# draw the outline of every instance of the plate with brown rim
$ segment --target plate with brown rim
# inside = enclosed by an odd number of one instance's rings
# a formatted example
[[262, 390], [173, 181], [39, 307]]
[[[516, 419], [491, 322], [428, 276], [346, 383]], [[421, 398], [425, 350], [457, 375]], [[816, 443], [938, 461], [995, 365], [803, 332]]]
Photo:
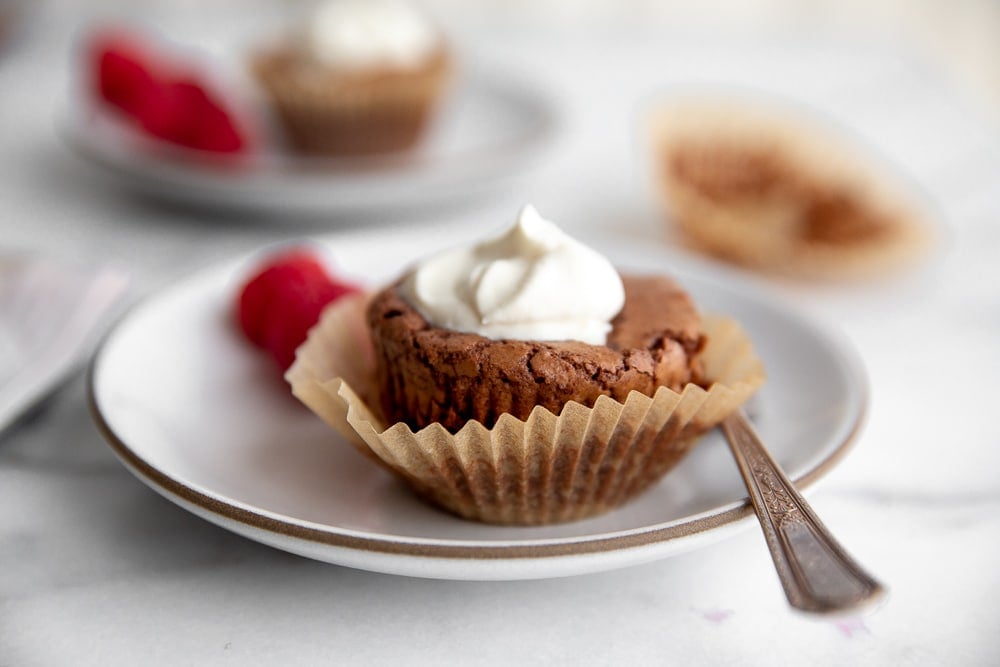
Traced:
[[[720, 434], [711, 431], [662, 482], [622, 508], [589, 520], [542, 527], [491, 526], [457, 518], [423, 503], [387, 473], [363, 457], [293, 398], [268, 360], [243, 341], [232, 320], [234, 292], [250, 261], [247, 257], [190, 276], [138, 303], [111, 329], [92, 361], [89, 377], [90, 403], [97, 424], [124, 466], [155, 491], [194, 514], [248, 538], [313, 559], [366, 570], [421, 577], [487, 580], [540, 578], [609, 570], [662, 558], [719, 540], [754, 521], [738, 471]], [[867, 379], [856, 352], [833, 331], [799, 314], [766, 293], [656, 248], [609, 244], [601, 249], [624, 269], [671, 272], [690, 292], [703, 310], [734, 316], [748, 330], [769, 375], [752, 408], [756, 427], [788, 475], [804, 489], [822, 477], [842, 458], [862, 426], [867, 404]], [[381, 265], [371, 284], [387, 279], [416, 252], [410, 243], [387, 247], [382, 238], [339, 241], [335, 251], [339, 269], [359, 276]]]

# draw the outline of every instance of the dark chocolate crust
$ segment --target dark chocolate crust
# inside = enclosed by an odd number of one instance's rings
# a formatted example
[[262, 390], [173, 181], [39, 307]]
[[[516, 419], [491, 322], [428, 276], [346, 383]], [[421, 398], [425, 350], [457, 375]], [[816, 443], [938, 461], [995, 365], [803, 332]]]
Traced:
[[605, 346], [569, 341], [493, 340], [479, 335], [435, 327], [402, 297], [396, 283], [375, 295], [368, 309], [368, 321], [376, 354], [376, 368], [382, 412], [387, 423], [405, 422], [416, 430], [438, 421], [453, 433], [472, 418], [490, 428], [503, 412], [525, 420], [537, 404], [556, 414], [571, 400], [591, 407], [599, 396], [606, 395], [622, 402], [632, 390], [651, 396], [660, 385], [679, 391], [688, 383], [703, 381], [698, 355], [706, 344], [697, 311], [689, 296], [674, 281], [662, 276], [623, 276], [626, 300], [623, 309], [614, 320]]

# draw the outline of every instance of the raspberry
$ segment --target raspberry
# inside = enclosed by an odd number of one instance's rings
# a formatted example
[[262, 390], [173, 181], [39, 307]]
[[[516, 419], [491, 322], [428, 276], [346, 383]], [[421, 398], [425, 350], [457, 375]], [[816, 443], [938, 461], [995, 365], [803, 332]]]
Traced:
[[93, 41], [92, 50], [96, 73], [95, 87], [98, 97], [119, 110], [134, 124], [156, 138], [189, 148], [218, 153], [239, 153], [248, 146], [247, 134], [224, 104], [211, 93], [195, 71], [183, 71], [166, 57], [141, 44], [139, 38], [122, 31], [101, 34]]
[[137, 114], [152, 96], [156, 94], [157, 83], [145, 62], [145, 56], [138, 47], [130, 42], [112, 37], [107, 40], [97, 54], [97, 86], [100, 97], [110, 104], [129, 114]]
[[233, 120], [223, 107], [207, 93], [205, 89], [192, 77], [189, 76], [162, 84], [161, 88], [164, 108], [167, 112], [169, 122], [161, 138], [186, 147], [209, 151], [227, 153], [239, 152], [244, 147], [244, 142]]
[[250, 342], [268, 352], [283, 372], [294, 362], [295, 350], [306, 340], [309, 329], [317, 323], [324, 307], [342, 296], [359, 291], [358, 286], [332, 279], [319, 260], [307, 250], [295, 249], [277, 255], [268, 261], [243, 285], [238, 298], [237, 315], [240, 328]]

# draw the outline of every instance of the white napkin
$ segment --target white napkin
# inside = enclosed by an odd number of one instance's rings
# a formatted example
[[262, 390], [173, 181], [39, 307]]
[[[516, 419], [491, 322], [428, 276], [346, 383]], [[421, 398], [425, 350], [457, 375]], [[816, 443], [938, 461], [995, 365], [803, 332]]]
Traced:
[[24, 411], [51, 391], [84, 361], [94, 341], [98, 326], [125, 292], [127, 280], [121, 272], [105, 268], [92, 270], [66, 266], [47, 259], [19, 255], [0, 258], [0, 430], [6, 428]]

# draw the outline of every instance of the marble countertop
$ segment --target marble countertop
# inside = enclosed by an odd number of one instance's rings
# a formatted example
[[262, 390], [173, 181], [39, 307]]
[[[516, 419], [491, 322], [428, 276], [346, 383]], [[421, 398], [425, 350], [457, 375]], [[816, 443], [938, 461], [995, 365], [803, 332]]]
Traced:
[[215, 214], [138, 197], [71, 154], [58, 137], [55, 121], [68, 91], [68, 54], [83, 12], [45, 3], [0, 59], [0, 247], [90, 265], [109, 264], [130, 274], [133, 299], [213, 263], [295, 238], [357, 239], [376, 232], [402, 244], [426, 232], [470, 234], [469, 219], [504, 222], [527, 199], [584, 240], [612, 232], [650, 243], [665, 243], [636, 121], [649, 95], [671, 84], [705, 81], [758, 87], [816, 106], [878, 148], [917, 182], [938, 209], [942, 235], [939, 251], [916, 271], [874, 283], [830, 286], [769, 280], [766, 288], [837, 327], [855, 344], [868, 369], [873, 394], [868, 422], [853, 451], [809, 495], [817, 511], [854, 554], [890, 587], [890, 597], [877, 611], [863, 616], [819, 620], [794, 613], [785, 602], [760, 534], [754, 527], [688, 554], [604, 573], [532, 581], [464, 582], [395, 577], [320, 563], [257, 544], [201, 520], [149, 490], [119, 463], [90, 420], [84, 377], [77, 375], [0, 440], [0, 665], [351, 664], [724, 664], [728, 665], [997, 664], [1000, 580], [1000, 427], [990, 408], [1000, 392], [1000, 263], [1000, 135], [943, 73], [900, 45], [819, 31], [814, 35], [713, 35], [667, 28], [560, 35], [558, 48], [544, 31], [482, 26], [458, 44], [474, 57], [536, 81], [558, 101], [565, 122], [547, 160], [528, 183], [485, 199], [406, 217], [308, 221]]

